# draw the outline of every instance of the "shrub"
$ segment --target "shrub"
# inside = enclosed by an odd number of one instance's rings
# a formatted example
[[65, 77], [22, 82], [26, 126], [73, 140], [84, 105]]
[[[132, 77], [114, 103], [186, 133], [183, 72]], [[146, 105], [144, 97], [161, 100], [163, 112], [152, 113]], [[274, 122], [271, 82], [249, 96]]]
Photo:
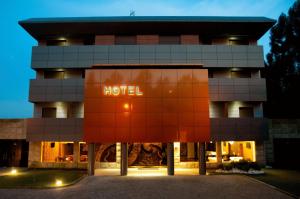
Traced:
[[250, 167], [250, 166], [249, 162], [244, 160], [240, 160], [239, 162], [234, 163], [234, 167], [241, 170], [245, 171], [249, 171]]
[[254, 170], [261, 170], [261, 168], [258, 163], [254, 162], [250, 162], [249, 165], [250, 163], [250, 168]]
[[224, 163], [223, 166], [223, 170], [232, 170], [233, 168], [233, 164], [231, 163]]

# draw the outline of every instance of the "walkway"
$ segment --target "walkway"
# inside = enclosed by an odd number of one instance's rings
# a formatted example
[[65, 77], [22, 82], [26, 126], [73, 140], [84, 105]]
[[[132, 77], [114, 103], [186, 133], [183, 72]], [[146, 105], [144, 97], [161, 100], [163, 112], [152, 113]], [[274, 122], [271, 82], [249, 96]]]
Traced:
[[63, 199], [78, 198], [76, 199], [97, 198], [102, 199], [110, 198], [135, 199], [133, 198], [144, 199], [158, 199], [163, 198], [182, 199], [186, 198], [190, 199], [207, 198], [225, 198], [232, 199], [237, 198], [250, 199], [254, 198], [275, 199], [289, 199], [290, 197], [268, 186], [245, 176], [235, 175], [212, 175], [210, 176], [166, 176], [144, 177], [128, 176], [124, 177], [118, 176], [97, 176], [87, 177], [77, 184], [73, 186], [63, 188], [39, 190], [37, 189], [30, 190], [26, 189], [0, 189], [0, 198], [3, 199], [9, 198], [20, 199], [33, 199], [37, 198], [50, 199], [54, 198], [59, 199]]

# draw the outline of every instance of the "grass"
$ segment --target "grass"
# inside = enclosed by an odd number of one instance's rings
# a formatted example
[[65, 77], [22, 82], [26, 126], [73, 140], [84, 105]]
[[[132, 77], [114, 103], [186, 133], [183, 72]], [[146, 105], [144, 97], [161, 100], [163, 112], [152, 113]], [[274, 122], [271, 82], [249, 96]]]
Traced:
[[299, 197], [300, 195], [300, 171], [294, 170], [290, 170], [272, 169], [263, 169], [266, 173], [262, 175], [253, 175], [249, 176], [252, 177], [256, 179], [271, 185], [287, 192]]
[[18, 169], [16, 174], [10, 174], [11, 169], [0, 170], [0, 188], [51, 188], [56, 187], [56, 180], [61, 180], [62, 184], [61, 186], [66, 186], [72, 184], [77, 181], [81, 179], [85, 174], [86, 176], [86, 171], [80, 170], [65, 170], [59, 169], [61, 170], [55, 169]]

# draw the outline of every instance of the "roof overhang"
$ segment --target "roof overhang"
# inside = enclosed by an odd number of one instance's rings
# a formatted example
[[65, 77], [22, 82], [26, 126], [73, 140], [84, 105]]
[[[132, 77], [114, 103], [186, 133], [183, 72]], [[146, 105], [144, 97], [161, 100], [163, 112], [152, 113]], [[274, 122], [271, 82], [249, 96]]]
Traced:
[[275, 24], [275, 20], [263, 17], [214, 17], [192, 16], [136, 16], [132, 17], [81, 17], [59, 18], [35, 18], [19, 21], [19, 24], [33, 37], [38, 40], [41, 39], [60, 37], [76, 37], [111, 34], [118, 35], [135, 35], [139, 34], [146, 35], [154, 34], [167, 35], [194, 34], [205, 36], [217, 37], [232, 36], [243, 36], [255, 39], [258, 39], [262, 36]]

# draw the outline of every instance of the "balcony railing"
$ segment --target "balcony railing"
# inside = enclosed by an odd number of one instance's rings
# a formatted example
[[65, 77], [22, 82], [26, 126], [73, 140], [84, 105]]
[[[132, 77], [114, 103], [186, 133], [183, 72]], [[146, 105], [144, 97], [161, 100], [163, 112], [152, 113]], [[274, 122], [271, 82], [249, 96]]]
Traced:
[[81, 118], [32, 118], [27, 120], [27, 140], [30, 141], [81, 141], [83, 136], [83, 119]]
[[267, 138], [268, 132], [268, 120], [265, 118], [212, 118], [210, 119], [211, 123], [211, 139], [214, 140], [228, 140], [226, 141], [233, 140], [262, 140]]
[[79, 102], [83, 101], [84, 89], [84, 79], [34, 79], [30, 80], [30, 86], [29, 101], [34, 102], [54, 102], [58, 101], [71, 102]]
[[116, 45], [102, 46], [93, 45], [89, 46], [39, 46], [33, 47], [32, 54], [32, 68], [88, 68], [95, 64], [158, 64], [177, 63], [194, 64], [192, 63], [202, 64], [207, 67], [234, 68], [232, 67], [260, 68], [264, 68], [264, 63], [262, 46], [250, 45], [252, 46], [236, 45]]

